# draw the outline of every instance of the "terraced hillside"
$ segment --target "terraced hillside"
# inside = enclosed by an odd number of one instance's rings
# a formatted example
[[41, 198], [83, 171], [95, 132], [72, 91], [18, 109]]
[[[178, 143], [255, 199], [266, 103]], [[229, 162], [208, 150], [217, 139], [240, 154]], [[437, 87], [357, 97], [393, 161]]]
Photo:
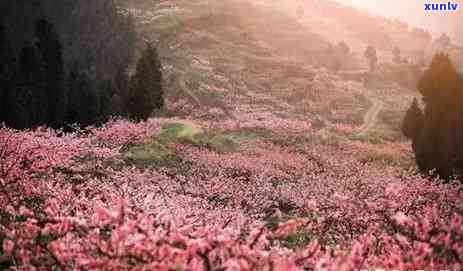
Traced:
[[[138, 22], [140, 31], [144, 38], [158, 42], [163, 59], [169, 98], [172, 102], [171, 111], [182, 112], [190, 117], [231, 119], [239, 121], [255, 113], [267, 114], [271, 112], [286, 118], [303, 119], [307, 120], [316, 119], [332, 129], [350, 129], [354, 130], [363, 124], [363, 116], [372, 104], [369, 96], [378, 96], [387, 103], [385, 108], [392, 106], [397, 109], [396, 113], [383, 112], [389, 123], [378, 122], [378, 126], [384, 125], [397, 126], [401, 115], [415, 93], [391, 84], [380, 84], [366, 88], [363, 79], [348, 82], [325, 67], [330, 57], [325, 52], [329, 43], [320, 36], [311, 32], [296, 19], [271, 7], [245, 1], [226, 1], [219, 3], [211, 1], [198, 1], [194, 3], [176, 0], [175, 4], [153, 4], [152, 8], [132, 6], [130, 10]], [[401, 99], [395, 99], [398, 93]]]

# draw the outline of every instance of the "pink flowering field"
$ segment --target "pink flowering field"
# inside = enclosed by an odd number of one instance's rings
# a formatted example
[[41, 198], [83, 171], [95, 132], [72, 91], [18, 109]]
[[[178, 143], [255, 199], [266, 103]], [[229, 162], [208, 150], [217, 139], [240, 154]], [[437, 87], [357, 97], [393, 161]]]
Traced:
[[[463, 191], [460, 180], [446, 183], [417, 175], [411, 146], [398, 131], [402, 117], [416, 93], [393, 85], [364, 86], [363, 82], [346, 80], [324, 68], [318, 69], [306, 63], [310, 58], [284, 56], [288, 52], [305, 56], [304, 48], [293, 48], [296, 42], [261, 34], [276, 31], [283, 37], [291, 28], [273, 29], [262, 18], [269, 13], [253, 13], [252, 5], [245, 5], [241, 12], [249, 11], [250, 16], [240, 19], [237, 27], [235, 11], [221, 1], [139, 1], [146, 4], [126, 10], [134, 16], [139, 34], [148, 40], [157, 40], [165, 77], [166, 108], [163, 116], [138, 123], [116, 119], [98, 127], [91, 127], [68, 133], [43, 128], [21, 131], [0, 127], [0, 270], [36, 271], [49, 270], [95, 271], [100, 270], [220, 271], [231, 270], [282, 271], [305, 270], [330, 271], [371, 270], [463, 270]], [[208, 14], [220, 8], [229, 13], [231, 23], [215, 23], [216, 16]], [[303, 32], [291, 32], [291, 37], [303, 37]], [[311, 46], [314, 37], [309, 40], [300, 47]], [[285, 21], [274, 14], [273, 20]]]
[[[2, 128], [0, 132], [0, 266], [9, 270], [350, 270], [381, 268], [391, 270], [461, 270], [463, 258], [463, 201], [461, 186], [426, 180], [401, 167], [382, 161], [367, 161], [362, 158], [368, 144], [344, 140], [333, 144], [313, 142], [314, 132], [309, 125], [294, 121], [265, 123], [232, 128], [226, 123], [215, 125], [215, 135], [208, 138], [218, 137], [218, 131], [237, 142], [235, 147], [221, 151], [205, 138], [211, 131], [204, 123], [174, 119], [151, 119], [140, 124], [117, 119], [99, 128], [91, 128], [64, 135], [54, 131], [42, 129], [20, 132]], [[156, 140], [171, 154], [165, 163], [141, 163], [126, 153], [141, 146], [152, 146]], [[187, 123], [203, 133], [192, 138], [168, 138], [166, 128], [174, 122]], [[400, 145], [384, 147], [390, 151], [402, 152]], [[294, 132], [286, 132], [294, 126]]]

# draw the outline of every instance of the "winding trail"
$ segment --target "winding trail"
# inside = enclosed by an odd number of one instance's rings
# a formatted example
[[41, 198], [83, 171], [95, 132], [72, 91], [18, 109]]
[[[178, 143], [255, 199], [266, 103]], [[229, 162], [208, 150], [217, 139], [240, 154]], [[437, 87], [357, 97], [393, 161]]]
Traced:
[[384, 105], [382, 101], [375, 98], [370, 98], [372, 105], [365, 115], [364, 117], [364, 121], [363, 125], [359, 128], [359, 132], [356, 134], [359, 136], [363, 136], [367, 134], [376, 124], [378, 120], [378, 116], [382, 109]]
[[173, 70], [179, 74], [179, 86], [181, 90], [195, 102], [197, 106], [201, 107], [201, 105], [202, 105], [200, 100], [187, 86], [185, 78], [186, 71], [181, 70], [175, 67], [173, 67]]
[[187, 87], [185, 79], [185, 74], [183, 71], [180, 76], [179, 83], [180, 87], [184, 93], [185, 93], [191, 97], [193, 99], [197, 106], [201, 107], [201, 102], [197, 96]]

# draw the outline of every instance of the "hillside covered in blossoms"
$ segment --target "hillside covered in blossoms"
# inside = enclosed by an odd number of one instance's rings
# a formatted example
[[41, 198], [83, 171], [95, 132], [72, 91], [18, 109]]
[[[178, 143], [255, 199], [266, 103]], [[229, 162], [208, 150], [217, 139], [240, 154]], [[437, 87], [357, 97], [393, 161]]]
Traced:
[[[45, 0], [40, 7], [47, 18], [22, 24], [26, 38], [10, 28], [16, 17], [5, 15], [0, 28], [0, 176], [0, 270], [374, 270], [463, 270], [463, 209], [461, 127], [463, 50], [444, 34], [433, 35], [424, 29], [410, 29], [399, 21], [376, 17], [332, 1], [249, 1], [245, 0], [113, 1], [64, 1], [57, 5]], [[34, 6], [0, 6], [17, 14], [35, 11]]]

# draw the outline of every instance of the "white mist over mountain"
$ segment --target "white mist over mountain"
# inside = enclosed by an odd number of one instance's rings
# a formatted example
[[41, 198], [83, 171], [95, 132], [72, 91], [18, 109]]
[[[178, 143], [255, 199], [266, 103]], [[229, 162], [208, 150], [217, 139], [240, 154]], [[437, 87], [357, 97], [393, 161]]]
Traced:
[[[440, 32], [446, 32], [461, 42], [463, 41], [463, 0], [434, 1], [414, 0], [335, 0], [345, 4], [352, 5], [362, 10], [368, 11], [371, 13], [390, 18], [396, 18], [408, 23], [413, 26], [417, 26], [425, 28], [436, 34]], [[457, 11], [435, 11], [431, 12], [425, 11], [425, 3], [447, 3], [447, 2], [460, 4]]]

